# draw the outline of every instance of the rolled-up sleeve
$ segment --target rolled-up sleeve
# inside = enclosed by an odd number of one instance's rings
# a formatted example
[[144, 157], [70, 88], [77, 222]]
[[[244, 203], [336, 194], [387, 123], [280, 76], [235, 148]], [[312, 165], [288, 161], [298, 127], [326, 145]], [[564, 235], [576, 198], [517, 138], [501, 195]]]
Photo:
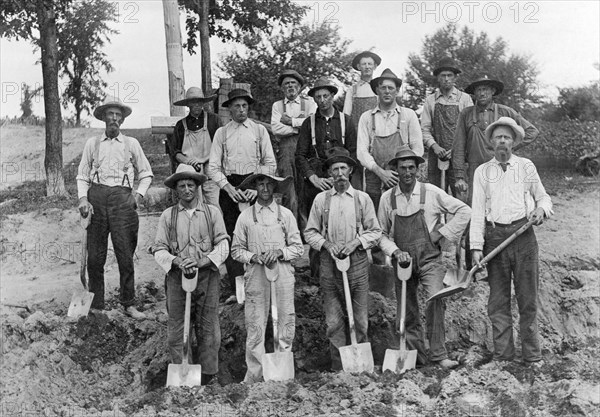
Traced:
[[381, 240], [379, 242], [379, 246], [387, 256], [391, 256], [398, 248], [393, 239], [393, 229], [394, 225], [393, 216], [394, 214], [390, 202], [390, 193], [394, 193], [395, 187], [383, 193], [381, 197], [378, 210], [378, 214], [377, 216], [382, 232]]
[[223, 146], [225, 146], [226, 134], [226, 126], [218, 128], [212, 142], [207, 173], [210, 179], [216, 182], [221, 189], [225, 187], [228, 183], [228, 182], [224, 173], [223, 160]]
[[233, 235], [231, 250], [231, 255], [234, 260], [244, 264], [249, 263], [255, 254], [249, 250], [248, 241], [248, 228], [251, 223], [249, 218], [247, 215], [247, 210], [246, 210], [240, 214], [236, 223]]
[[155, 260], [162, 269], [167, 273], [171, 270], [172, 262], [176, 257], [169, 252], [169, 243], [167, 219], [171, 217], [171, 209], [166, 209], [161, 215], [159, 219], [154, 243], [151, 249]]
[[299, 258], [303, 255], [304, 249], [299, 231], [296, 220], [292, 214], [288, 212], [284, 220], [288, 234], [286, 245], [282, 250], [283, 254], [283, 260], [288, 261]]
[[212, 220], [213, 238], [213, 249], [207, 256], [216, 267], [218, 267], [225, 262], [229, 254], [229, 243], [230, 237], [227, 233], [222, 215], [218, 208], [211, 206], [207, 206], [210, 211], [210, 219]]
[[305, 240], [314, 250], [320, 251], [326, 240], [324, 236], [321, 233], [322, 219], [324, 206], [325, 194], [320, 192], [315, 199], [311, 208], [304, 235]]
[[451, 242], [456, 242], [460, 239], [466, 228], [471, 218], [471, 209], [468, 205], [444, 192], [438, 192], [436, 195], [437, 203], [441, 211], [449, 214], [453, 214], [453, 218], [441, 228], [438, 230], [445, 238]]
[[281, 114], [282, 101], [277, 101], [272, 104], [271, 121], [271, 125], [273, 133], [278, 136], [288, 136], [293, 135], [296, 131], [294, 127], [286, 125], [281, 122], [282, 112]]
[[371, 111], [367, 111], [360, 116], [357, 133], [357, 158], [364, 167], [371, 171], [376, 167], [376, 163], [373, 157], [369, 152], [369, 147], [371, 131], [372, 130], [371, 125], [372, 120]]

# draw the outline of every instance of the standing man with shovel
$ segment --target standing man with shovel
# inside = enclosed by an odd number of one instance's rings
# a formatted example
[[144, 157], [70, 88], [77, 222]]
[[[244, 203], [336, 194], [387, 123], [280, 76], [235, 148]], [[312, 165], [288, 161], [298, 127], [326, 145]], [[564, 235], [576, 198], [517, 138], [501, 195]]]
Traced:
[[[475, 169], [473, 185], [473, 210], [470, 232], [470, 245], [474, 264], [479, 264], [482, 259], [529, 220], [539, 225], [552, 214], [552, 203], [542, 184], [534, 164], [530, 160], [513, 155], [512, 150], [521, 144], [525, 136], [525, 130], [512, 118], [502, 117], [485, 129], [486, 139], [493, 145], [494, 158]], [[537, 320], [539, 280], [539, 258], [537, 242], [533, 228], [528, 228], [487, 264], [490, 290], [488, 305], [488, 314], [492, 324], [494, 344], [494, 361], [491, 366], [497, 365], [502, 361], [513, 361], [515, 354], [511, 308], [511, 277], [513, 282], [519, 311], [522, 354], [525, 364], [539, 364], [542, 359]]]
[[[273, 305], [273, 318], [278, 317], [278, 323], [274, 323], [274, 329], [279, 329], [274, 338], [279, 341], [275, 344], [280, 352], [286, 352], [280, 365], [289, 369], [281, 370], [293, 373], [293, 357], [291, 352], [295, 331], [294, 286], [294, 269], [291, 264], [291, 260], [301, 257], [304, 250], [296, 220], [289, 209], [281, 206], [272, 198], [277, 187], [289, 186], [292, 177], [284, 179], [268, 174], [254, 174], [245, 179], [239, 186], [240, 190], [250, 189], [257, 190], [257, 202], [241, 213], [236, 224], [232, 245], [232, 256], [236, 261], [246, 265], [245, 284], [246, 299], [245, 304], [245, 321], [247, 334], [246, 345], [246, 356], [247, 372], [244, 379], [245, 383], [259, 382], [276, 373], [277, 369], [263, 369], [264, 344], [270, 299], [275, 296], [277, 303]], [[276, 294], [271, 294], [271, 279], [275, 281], [274, 287]], [[268, 274], [266, 268], [275, 269], [275, 273]]]
[[[406, 318], [407, 345], [410, 349], [418, 351], [417, 362], [422, 365], [428, 363], [423, 340], [417, 293], [417, 287], [420, 282], [429, 296], [435, 294], [442, 289], [445, 269], [442, 263], [440, 244], [443, 237], [453, 242], [459, 240], [470, 220], [471, 210], [466, 204], [455, 198], [450, 196], [438, 187], [416, 181], [416, 175], [420, 164], [426, 161], [407, 147], [398, 151], [388, 164], [397, 171], [399, 184], [382, 195], [378, 212], [378, 218], [383, 231], [383, 235], [379, 245], [386, 255], [393, 257], [396, 262], [405, 263], [412, 260], [412, 277], [407, 281]], [[438, 364], [444, 368], [455, 368], [459, 363], [449, 359], [445, 347], [445, 328], [444, 323], [445, 307], [441, 299], [427, 303], [426, 310], [427, 337], [430, 345], [430, 361]], [[444, 214], [454, 214], [452, 220], [440, 228], [440, 220]], [[397, 301], [401, 300], [401, 285], [397, 282], [396, 289]], [[399, 316], [401, 307], [399, 302], [398, 311]]]
[[[208, 178], [187, 164], [180, 164], [175, 173], [164, 181], [166, 186], [176, 191], [179, 203], [165, 210], [159, 219], [153, 251], [154, 258], [166, 273], [165, 282], [169, 320], [167, 329], [169, 350], [172, 364], [182, 364], [182, 342], [184, 333], [188, 333], [190, 328], [184, 329], [184, 310], [188, 280], [197, 278], [197, 285], [192, 290], [192, 321], [198, 344], [198, 354], [190, 356], [197, 357], [202, 368], [202, 386], [210, 383], [215, 377], [218, 371], [218, 354], [221, 338], [218, 313], [219, 303], [220, 276], [218, 268], [227, 258], [229, 251], [229, 240], [221, 213], [217, 207], [201, 202], [198, 191]], [[183, 352], [190, 352], [185, 346]]]
[[345, 148], [337, 147], [332, 149], [325, 164], [333, 181], [333, 188], [317, 194], [311, 209], [305, 234], [305, 238], [312, 248], [320, 252], [320, 282], [327, 325], [327, 333], [330, 343], [332, 370], [342, 370], [339, 348], [349, 344], [350, 336], [346, 331], [346, 324], [344, 319], [346, 307], [342, 274], [336, 266], [335, 258], [350, 258], [350, 266], [347, 271], [356, 330], [356, 339], [359, 344], [367, 342], [368, 314], [369, 268], [366, 250], [376, 245], [381, 236], [381, 230], [375, 214], [373, 203], [366, 193], [354, 189], [350, 183], [350, 177], [356, 163]]

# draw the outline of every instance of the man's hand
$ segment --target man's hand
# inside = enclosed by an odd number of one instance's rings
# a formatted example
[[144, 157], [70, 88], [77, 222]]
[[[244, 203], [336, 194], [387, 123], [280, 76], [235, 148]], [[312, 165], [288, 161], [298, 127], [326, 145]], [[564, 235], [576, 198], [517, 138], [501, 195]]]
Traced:
[[252, 264], [258, 264], [262, 265], [263, 263], [259, 256], [256, 254], [254, 254], [251, 259], [250, 262]]
[[328, 241], [324, 241], [323, 247], [327, 250], [330, 255], [330, 256], [335, 257], [337, 258], [341, 249], [338, 245]]
[[375, 172], [378, 176], [382, 182], [387, 188], [391, 188], [397, 185], [399, 181], [397, 172], [392, 170], [385, 170], [379, 167], [378, 168], [376, 172]]
[[274, 263], [283, 256], [283, 254], [282, 250], [278, 249], [276, 250], [271, 250], [264, 253], [260, 256], [262, 263], [268, 266], [272, 265]]
[[411, 257], [409, 253], [407, 252], [402, 251], [398, 248], [392, 255], [393, 258], [399, 263], [401, 267], [406, 267], [411, 261]]
[[283, 114], [280, 120], [281, 123], [290, 126], [292, 126], [292, 118], [286, 114]]
[[237, 189], [230, 184], [226, 184], [228, 185], [225, 185], [224, 189], [232, 200], [237, 203], [246, 201], [246, 196], [244, 192], [238, 189]]
[[88, 214], [93, 214], [93, 208], [86, 197], [81, 197], [79, 200], [79, 204], [78, 209], [80, 213], [80, 214], [83, 218], [87, 218]]
[[445, 161], [449, 160], [451, 156], [451, 150], [447, 150], [443, 148], [436, 143], [432, 146], [432, 149], [434, 153], [440, 160]]
[[484, 257], [483, 258], [483, 254], [481, 250], [473, 250], [471, 251], [472, 255], [472, 264], [475, 265], [479, 265], [482, 261]]
[[252, 204], [257, 197], [257, 190], [252, 189], [248, 189], [244, 191], [245, 199], [245, 201]]
[[197, 172], [201, 172], [202, 170], [203, 164], [201, 161], [194, 157], [190, 157], [186, 162], [186, 164], [191, 165]]
[[190, 258], [186, 258], [176, 257], [172, 262], [175, 266], [179, 268], [185, 274], [192, 274], [197, 271], [198, 267], [198, 265], [196, 261]]
[[312, 184], [318, 189], [321, 191], [325, 191], [331, 189], [333, 185], [333, 180], [330, 178], [322, 178], [318, 177], [316, 174], [312, 174], [309, 179]]
[[464, 193], [468, 191], [468, 184], [463, 180], [465, 179], [458, 179], [455, 183], [456, 190]]
[[443, 237], [445, 237], [437, 230], [435, 230], [430, 233], [430, 238], [432, 242], [434, 245], [438, 244]]
[[545, 214], [544, 210], [540, 207], [539, 207], [529, 214], [528, 219], [529, 220], [533, 220], [533, 224], [537, 226], [542, 224], [545, 218]]
[[199, 269], [210, 268], [213, 264], [212, 262], [208, 257], [204, 256], [197, 261], [197, 268]]
[[361, 244], [361, 242], [359, 239], [355, 238], [350, 242], [344, 245], [339, 252], [340, 255], [344, 257], [351, 255]]
[[140, 208], [143, 204], [144, 198], [142, 195], [137, 192], [133, 192], [136, 206], [136, 209]]

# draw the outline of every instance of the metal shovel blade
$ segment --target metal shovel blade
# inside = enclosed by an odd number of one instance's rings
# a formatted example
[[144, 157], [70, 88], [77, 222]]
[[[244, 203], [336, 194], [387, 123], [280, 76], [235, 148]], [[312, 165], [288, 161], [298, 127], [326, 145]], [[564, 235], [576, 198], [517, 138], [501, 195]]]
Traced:
[[276, 352], [264, 354], [262, 358], [263, 376], [266, 381], [282, 381], [294, 379], [295, 375], [294, 366], [294, 359], [293, 352]]
[[243, 305], [245, 300], [245, 287], [244, 276], [242, 275], [238, 275], [240, 276], [236, 276], [235, 280], [236, 286], [236, 297], [238, 304]]
[[392, 372], [401, 374], [408, 370], [416, 368], [417, 350], [406, 350], [402, 351], [400, 350], [386, 349], [386, 350], [382, 367], [382, 371], [390, 370]]
[[339, 348], [340, 358], [341, 356], [342, 367], [345, 372], [374, 372], [374, 362], [370, 343], [366, 342], [342, 347]]
[[83, 290], [77, 291], [73, 293], [67, 314], [68, 317], [77, 318], [84, 316], [87, 316], [92, 303], [94, 297], [94, 293], [89, 292], [84, 289]]
[[201, 385], [201, 365], [190, 365], [189, 363], [182, 364], [168, 364], [168, 370], [166, 386], [180, 387], [183, 386], [192, 387]]

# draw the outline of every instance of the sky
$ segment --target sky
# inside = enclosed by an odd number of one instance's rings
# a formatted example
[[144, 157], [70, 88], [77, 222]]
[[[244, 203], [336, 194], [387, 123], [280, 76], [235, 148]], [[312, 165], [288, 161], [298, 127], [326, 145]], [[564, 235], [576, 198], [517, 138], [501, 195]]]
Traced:
[[[550, 98], [557, 98], [557, 87], [579, 87], [599, 78], [599, 73], [593, 64], [600, 61], [600, 1], [373, 1], [314, 1], [296, 1], [310, 7], [305, 21], [318, 23], [326, 20], [339, 25], [341, 35], [353, 41], [351, 49], [372, 49], [383, 58], [376, 75], [388, 67], [401, 77], [407, 67], [408, 54], [419, 52], [425, 37], [432, 34], [450, 21], [462, 27], [466, 25], [477, 32], [484, 31], [493, 39], [501, 36], [508, 44], [508, 53], [529, 54], [538, 67], [540, 92]], [[117, 95], [133, 108], [133, 114], [125, 121], [124, 128], [150, 127], [150, 116], [169, 116], [168, 82], [162, 4], [160, 0], [117, 1], [118, 21], [112, 27], [121, 33], [113, 36], [105, 51], [116, 70], [104, 77], [108, 84], [107, 94]], [[38, 86], [42, 83], [41, 66], [34, 63], [40, 58], [29, 42], [0, 40], [1, 117], [20, 115], [21, 83]], [[199, 53], [191, 56], [183, 51], [185, 87], [201, 85]], [[227, 75], [219, 72], [215, 64], [223, 52], [236, 50], [240, 46], [213, 38], [211, 42], [211, 54], [213, 65], [213, 79]], [[43, 115], [43, 99], [34, 101], [34, 114]], [[103, 123], [85, 115], [92, 127], [103, 127]], [[185, 41], [184, 14], [181, 15], [182, 35]], [[69, 116], [73, 111], [64, 111], [64, 115]]]

